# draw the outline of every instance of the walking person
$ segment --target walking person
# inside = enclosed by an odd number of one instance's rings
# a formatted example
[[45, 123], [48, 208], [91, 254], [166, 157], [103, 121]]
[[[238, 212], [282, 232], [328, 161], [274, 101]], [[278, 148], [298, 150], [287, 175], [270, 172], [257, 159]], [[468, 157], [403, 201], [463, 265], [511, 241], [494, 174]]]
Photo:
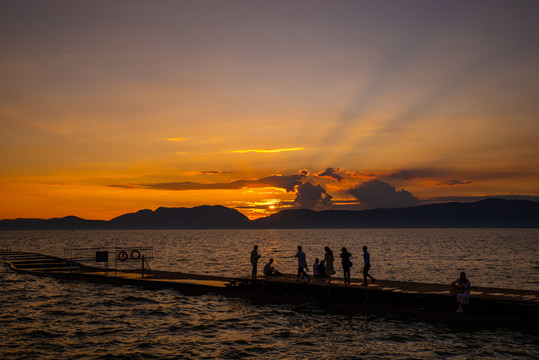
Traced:
[[350, 285], [350, 269], [352, 265], [350, 258], [352, 256], [351, 252], [350, 254], [344, 246], [341, 251], [340, 258], [341, 256], [344, 276], [344, 281], [345, 285]]
[[251, 253], [252, 274], [252, 279], [255, 280], [257, 276], [257, 267], [258, 261], [261, 256], [258, 252], [258, 245], [254, 245], [253, 251]]
[[304, 271], [307, 267], [306, 256], [304, 252], [302, 250], [302, 246], [297, 245], [298, 250], [294, 257], [298, 258], [298, 270], [297, 279], [295, 280], [299, 280], [304, 279], [307, 283], [310, 279], [310, 276]]
[[364, 262], [363, 273], [364, 281], [363, 286], [368, 286], [367, 281], [367, 277], [371, 278], [373, 284], [377, 281], [369, 274], [369, 270], [371, 266], [370, 263], [370, 255], [368, 251], [367, 250], [367, 246], [363, 246], [363, 256]]
[[327, 245], [325, 248], [324, 262], [325, 260], [325, 273], [328, 277], [327, 281], [326, 281], [329, 285], [331, 282], [331, 276], [335, 274], [334, 266], [333, 264], [334, 260], [334, 256], [332, 251]]

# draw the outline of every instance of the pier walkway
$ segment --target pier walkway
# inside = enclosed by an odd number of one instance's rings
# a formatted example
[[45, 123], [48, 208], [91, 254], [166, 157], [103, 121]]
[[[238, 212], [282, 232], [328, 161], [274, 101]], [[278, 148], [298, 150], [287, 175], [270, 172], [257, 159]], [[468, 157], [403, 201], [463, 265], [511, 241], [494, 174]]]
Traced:
[[0, 261], [8, 265], [13, 271], [41, 276], [123, 285], [134, 285], [149, 288], [174, 288], [187, 294], [195, 294], [213, 293], [244, 298], [262, 302], [298, 304], [310, 303], [332, 311], [356, 311], [408, 315], [466, 326], [498, 326], [516, 328], [535, 332], [539, 332], [539, 291], [480, 287], [473, 287], [470, 305], [465, 308], [465, 313], [455, 314], [457, 306], [454, 296], [449, 295], [449, 284], [436, 284], [379, 280], [367, 287], [362, 286], [360, 279], [352, 279], [352, 285], [344, 285], [342, 279], [336, 278], [328, 285], [323, 278], [311, 278], [311, 282], [297, 281], [295, 275], [287, 274], [281, 277], [262, 277], [254, 281], [249, 278], [237, 278], [191, 274], [176, 272], [149, 270], [122, 270], [82, 267], [67, 260], [40, 254], [5, 250], [0, 250]]

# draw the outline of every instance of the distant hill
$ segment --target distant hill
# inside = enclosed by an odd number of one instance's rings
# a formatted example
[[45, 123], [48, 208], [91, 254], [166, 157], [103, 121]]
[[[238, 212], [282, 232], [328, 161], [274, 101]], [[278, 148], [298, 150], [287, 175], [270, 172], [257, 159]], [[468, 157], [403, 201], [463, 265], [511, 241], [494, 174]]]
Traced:
[[165, 208], [161, 207], [154, 211], [150, 210], [141, 210], [135, 213], [125, 214], [108, 221], [111, 227], [117, 229], [204, 229], [227, 228], [243, 228], [249, 225], [249, 219], [239, 211], [221, 206], [200, 206], [192, 208]]
[[49, 219], [24, 219], [0, 220], [0, 230], [50, 230], [129, 229], [176, 229], [287, 228], [428, 228], [475, 227], [497, 228], [518, 227], [539, 227], [539, 202], [520, 200], [487, 199], [482, 201], [467, 203], [454, 203], [437, 204], [395, 209], [382, 209], [355, 211], [336, 210], [316, 211], [301, 209], [285, 210], [267, 217], [251, 221], [237, 210], [219, 206], [202, 206], [191, 208], [159, 208], [155, 210], [141, 210], [134, 213], [125, 214], [108, 221], [98, 220], [86, 220], [73, 216]]
[[192, 208], [159, 208], [154, 211], [146, 209], [122, 215], [108, 221], [98, 220], [86, 220], [72, 216], [63, 218], [43, 219], [26, 219], [0, 220], [0, 230], [74, 230], [79, 229], [83, 230], [100, 229], [207, 229], [230, 228], [244, 228], [248, 226], [250, 220], [239, 211], [221, 206], [200, 206]]
[[89, 229], [104, 229], [108, 228], [107, 221], [101, 220], [87, 220], [74, 216], [67, 216], [62, 218], [42, 219], [27, 219], [19, 218], [21, 219], [0, 220], [0, 230], [66, 230]]
[[285, 210], [273, 215], [253, 221], [255, 227], [262, 228], [434, 228], [457, 227], [539, 227], [539, 203], [525, 200], [504, 200], [494, 198], [470, 203], [453, 203], [425, 205], [405, 208], [391, 209], [379, 209], [358, 211], [330, 210], [317, 212], [309, 210]]

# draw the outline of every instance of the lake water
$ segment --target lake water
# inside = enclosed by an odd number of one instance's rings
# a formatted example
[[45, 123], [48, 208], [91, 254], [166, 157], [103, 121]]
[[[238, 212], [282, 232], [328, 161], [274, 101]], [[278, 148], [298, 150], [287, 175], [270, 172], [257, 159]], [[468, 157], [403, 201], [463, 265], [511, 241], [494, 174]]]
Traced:
[[[424, 322], [416, 319], [368, 314], [345, 315], [324, 312], [313, 306], [262, 305], [243, 300], [214, 295], [186, 296], [175, 290], [146, 290], [128, 286], [116, 287], [110, 285], [63, 281], [16, 274], [3, 267], [0, 271], [0, 358], [19, 359], [97, 358], [152, 359], [247, 358], [346, 359], [352, 358], [411, 359], [453, 358], [457, 359], [496, 358], [539, 359], [539, 335], [504, 329], [456, 329], [443, 324]], [[363, 229], [357, 230], [230, 230], [170, 231], [68, 231], [0, 232], [0, 247], [63, 256], [65, 248], [84, 247], [154, 246], [154, 258], [149, 265], [154, 269], [237, 276], [250, 274], [249, 254], [254, 244], [258, 244], [263, 263], [272, 256], [279, 270], [291, 273], [297, 268], [294, 256], [297, 245], [302, 245], [310, 264], [317, 257], [323, 257], [323, 246], [330, 246], [338, 256], [340, 247], [346, 246], [353, 256], [352, 276], [361, 277], [361, 246], [368, 245], [372, 261], [371, 273], [379, 279], [447, 283], [455, 279], [460, 271], [466, 271], [473, 285], [539, 290], [539, 229]]]

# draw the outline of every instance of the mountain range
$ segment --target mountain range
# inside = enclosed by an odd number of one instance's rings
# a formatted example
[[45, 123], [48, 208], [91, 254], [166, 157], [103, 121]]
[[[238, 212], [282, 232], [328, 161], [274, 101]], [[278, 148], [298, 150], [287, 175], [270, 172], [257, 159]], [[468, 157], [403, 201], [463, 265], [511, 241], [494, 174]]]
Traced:
[[122, 215], [107, 221], [103, 220], [87, 220], [75, 216], [47, 219], [16, 219], [0, 220], [0, 230], [75, 230], [108, 229], [258, 229], [281, 228], [285, 229], [320, 228], [472, 228], [506, 228], [523, 227], [534, 228], [539, 227], [539, 202], [524, 200], [509, 200], [493, 198], [476, 202], [462, 203], [454, 202], [393, 209], [380, 209], [353, 211], [349, 210], [336, 210], [316, 211], [304, 209], [294, 209], [284, 210], [272, 215], [254, 220], [250, 220], [237, 210], [221, 206], [202, 206], [191, 208], [167, 208], [161, 207], [155, 210], [143, 210]]

